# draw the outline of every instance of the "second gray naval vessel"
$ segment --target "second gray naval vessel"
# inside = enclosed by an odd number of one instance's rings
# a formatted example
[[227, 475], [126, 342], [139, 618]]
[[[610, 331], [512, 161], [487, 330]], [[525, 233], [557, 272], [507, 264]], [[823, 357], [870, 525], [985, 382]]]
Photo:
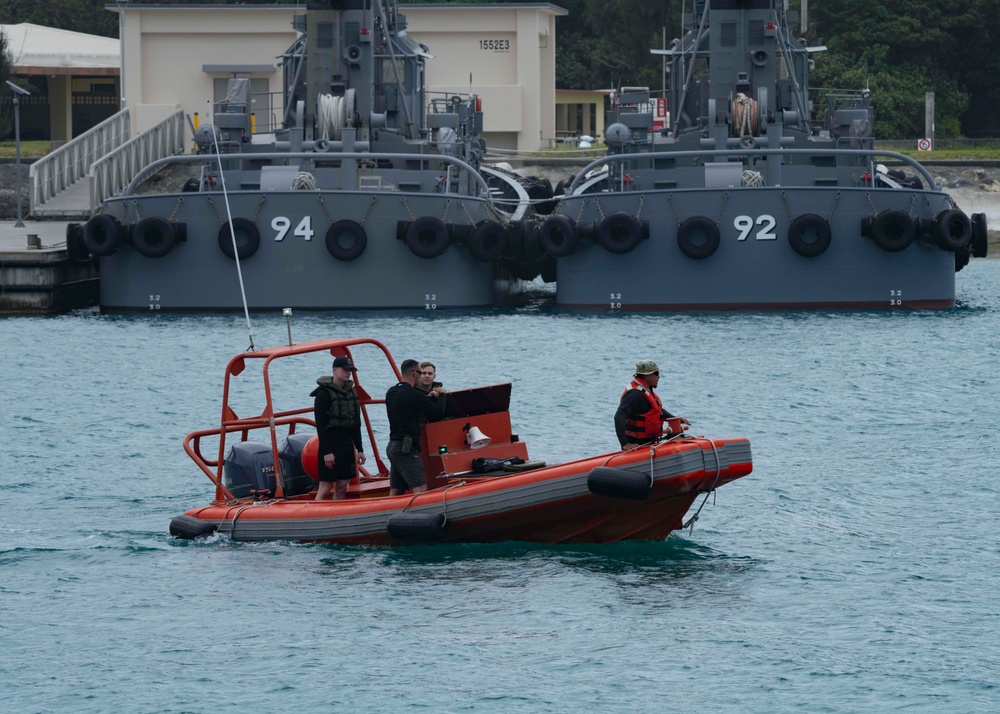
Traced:
[[[653, 99], [646, 88], [624, 88], [613, 97], [606, 132], [609, 155], [590, 164], [563, 188], [555, 212], [538, 225], [537, 240], [556, 260], [558, 304], [610, 310], [658, 310], [788, 308], [945, 308], [955, 306], [955, 274], [973, 258], [987, 255], [986, 215], [965, 215], [922, 166], [904, 155], [875, 151], [871, 131], [873, 114], [870, 91], [825, 91], [824, 101], [813, 105], [809, 85], [810, 54], [826, 48], [808, 46], [788, 29], [795, 19], [780, 0], [695, 0], [693, 11], [684, 16], [685, 35], [664, 51], [670, 67], [669, 125], [654, 131]], [[888, 169], [881, 161], [902, 166]]]

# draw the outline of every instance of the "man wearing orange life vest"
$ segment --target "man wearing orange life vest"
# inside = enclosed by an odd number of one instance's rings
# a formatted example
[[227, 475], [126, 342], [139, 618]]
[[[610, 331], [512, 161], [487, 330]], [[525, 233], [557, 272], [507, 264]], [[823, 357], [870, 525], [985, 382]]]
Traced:
[[[632, 450], [641, 445], [650, 443], [661, 436], [665, 420], [675, 417], [664, 409], [661, 401], [655, 390], [659, 381], [659, 368], [654, 360], [641, 360], [636, 363], [635, 375], [628, 388], [624, 390], [614, 418], [616, 434], [623, 450]], [[680, 423], [687, 424], [687, 420], [682, 418]]]

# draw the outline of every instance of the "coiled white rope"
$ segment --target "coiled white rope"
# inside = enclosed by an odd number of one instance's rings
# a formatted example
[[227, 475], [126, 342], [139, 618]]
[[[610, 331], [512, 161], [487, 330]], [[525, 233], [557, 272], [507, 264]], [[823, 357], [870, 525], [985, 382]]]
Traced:
[[300, 171], [295, 174], [292, 184], [292, 189], [297, 190], [315, 190], [317, 187], [316, 179], [314, 175], [308, 172], [304, 172]]
[[318, 98], [317, 119], [320, 138], [326, 140], [340, 140], [342, 130], [346, 122], [346, 103], [345, 98], [322, 93]]

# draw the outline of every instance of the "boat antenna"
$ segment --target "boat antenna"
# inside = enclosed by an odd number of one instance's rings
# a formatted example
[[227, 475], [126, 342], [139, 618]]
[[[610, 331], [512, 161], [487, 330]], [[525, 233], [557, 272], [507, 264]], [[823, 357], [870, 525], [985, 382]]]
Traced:
[[249, 339], [248, 352], [255, 351], [252, 330], [245, 290], [235, 232], [224, 172], [221, 160], [221, 150], [219, 144], [218, 128], [213, 123], [212, 132], [216, 157], [219, 169], [220, 181], [222, 188], [233, 252], [237, 270]]

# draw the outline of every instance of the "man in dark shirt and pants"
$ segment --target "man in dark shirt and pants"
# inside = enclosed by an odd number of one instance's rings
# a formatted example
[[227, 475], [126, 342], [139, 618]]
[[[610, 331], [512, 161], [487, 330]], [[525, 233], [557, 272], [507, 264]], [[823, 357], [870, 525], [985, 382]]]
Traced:
[[351, 378], [356, 370], [348, 357], [337, 357], [333, 363], [333, 375], [317, 379], [318, 386], [311, 394], [314, 398], [314, 415], [319, 441], [318, 488], [315, 500], [329, 500], [331, 489], [334, 489], [334, 500], [346, 498], [349, 482], [356, 476], [355, 457], [358, 464], [365, 464], [361, 434], [361, 413], [359, 401]]
[[424, 422], [437, 420], [444, 416], [446, 403], [445, 391], [439, 388], [433, 389], [427, 394], [415, 388], [419, 377], [420, 368], [418, 361], [409, 359], [400, 364], [401, 381], [387, 391], [385, 400], [390, 432], [390, 439], [386, 452], [390, 461], [390, 496], [399, 495], [410, 489], [415, 495], [427, 490], [426, 479], [419, 453], [421, 431], [419, 426]]

